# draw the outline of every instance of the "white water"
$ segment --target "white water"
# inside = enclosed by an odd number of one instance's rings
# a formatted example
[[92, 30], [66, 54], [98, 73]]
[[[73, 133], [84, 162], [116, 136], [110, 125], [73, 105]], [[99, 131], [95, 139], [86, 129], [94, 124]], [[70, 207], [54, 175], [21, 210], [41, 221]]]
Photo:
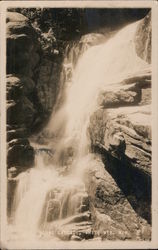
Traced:
[[[23, 236], [29, 233], [31, 237], [36, 237], [38, 232], [44, 230], [48, 219], [48, 214], [49, 202], [53, 203], [52, 208], [51, 221], [58, 221], [70, 216], [80, 213], [80, 208], [83, 204], [83, 198], [86, 194], [83, 178], [84, 172], [84, 167], [90, 163], [89, 158], [86, 157], [89, 150], [89, 143], [86, 134], [87, 127], [89, 122], [90, 115], [97, 109], [97, 99], [99, 91], [103, 89], [111, 88], [113, 84], [120, 82], [128, 77], [128, 76], [145, 69], [148, 65], [135, 54], [134, 36], [138, 22], [125, 27], [105, 43], [90, 48], [80, 57], [76, 66], [73, 71], [72, 79], [66, 88], [66, 96], [65, 101], [58, 111], [53, 115], [48, 128], [51, 132], [55, 134], [57, 138], [55, 146], [54, 166], [46, 166], [40, 156], [36, 156], [38, 161], [35, 168], [18, 176], [19, 182], [17, 189], [15, 203], [15, 227], [19, 235]], [[68, 168], [64, 174], [63, 175], [62, 170]], [[50, 145], [55, 145], [51, 141]]]
[[50, 122], [49, 126], [49, 130], [54, 132], [54, 134], [58, 134], [58, 128], [62, 133], [62, 144], [72, 144], [73, 141], [76, 141], [78, 145], [78, 151], [82, 150], [82, 154], [87, 148], [87, 143], [85, 134], [90, 115], [97, 107], [97, 99], [99, 91], [104, 88], [110, 88], [114, 83], [118, 83], [125, 79], [129, 76], [141, 71], [149, 65], [136, 55], [134, 41], [134, 37], [137, 26], [139, 22], [136, 23], [129, 25], [124, 28], [113, 37], [103, 44], [91, 47], [81, 56], [73, 73], [71, 85], [68, 85], [66, 93], [66, 100], [64, 104], [55, 115]]
[[[38, 160], [35, 167], [32, 169], [20, 174], [17, 178], [18, 182], [14, 203], [15, 214], [14, 223], [14, 229], [16, 233], [15, 239], [34, 239], [42, 235], [42, 231], [49, 229], [48, 221], [55, 222], [55, 228], [57, 225], [56, 221], [59, 221], [73, 215], [79, 214], [83, 204], [83, 199], [85, 199], [87, 195], [85, 191], [85, 186], [83, 182], [79, 176], [75, 176], [71, 173], [68, 175], [62, 175], [62, 171], [56, 170], [50, 166], [46, 166], [43, 162], [43, 158], [39, 155], [37, 158]], [[52, 212], [49, 215], [49, 210]]]

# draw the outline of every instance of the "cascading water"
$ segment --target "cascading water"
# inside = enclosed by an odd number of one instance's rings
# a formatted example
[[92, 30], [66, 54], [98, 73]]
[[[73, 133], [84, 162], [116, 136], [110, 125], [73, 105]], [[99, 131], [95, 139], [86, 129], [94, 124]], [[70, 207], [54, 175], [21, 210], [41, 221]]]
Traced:
[[75, 220], [73, 216], [77, 216], [85, 212], [89, 214], [88, 199], [84, 183], [84, 173], [86, 166], [90, 164], [91, 158], [89, 154], [89, 144], [86, 133], [89, 122], [90, 115], [97, 109], [97, 98], [100, 90], [111, 88], [115, 84], [122, 81], [132, 74], [145, 69], [148, 65], [145, 61], [141, 60], [136, 54], [135, 49], [134, 38], [138, 22], [125, 27], [114, 36], [104, 43], [88, 48], [79, 58], [77, 63], [72, 72], [72, 77], [65, 79], [66, 88], [65, 99], [62, 105], [54, 111], [47, 129], [58, 138], [54, 142], [50, 141], [48, 147], [53, 149], [54, 153], [52, 163], [53, 164], [47, 165], [43, 162], [43, 158], [40, 153], [36, 156], [37, 160], [35, 167], [27, 172], [23, 173], [18, 176], [18, 184], [14, 204], [15, 216], [14, 221], [15, 227], [19, 235], [24, 235], [27, 231], [27, 239], [29, 231], [30, 237], [37, 236], [37, 232], [46, 232], [50, 231], [56, 227], [62, 229], [63, 222], [68, 223], [68, 218], [71, 222]]

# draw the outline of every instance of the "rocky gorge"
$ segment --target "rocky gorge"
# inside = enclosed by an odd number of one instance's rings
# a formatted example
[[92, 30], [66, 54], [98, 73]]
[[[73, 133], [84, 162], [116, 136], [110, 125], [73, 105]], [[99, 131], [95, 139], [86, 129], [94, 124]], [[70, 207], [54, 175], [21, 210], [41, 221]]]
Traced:
[[[146, 63], [146, 67], [142, 70], [135, 72], [122, 81], [115, 82], [111, 85], [103, 87], [100, 91], [97, 98], [97, 109], [91, 114], [87, 132], [91, 150], [93, 156], [87, 164], [85, 183], [87, 195], [83, 194], [84, 198], [82, 215], [64, 222], [66, 232], [72, 225], [76, 233], [74, 237], [68, 233], [64, 239], [71, 239], [80, 240], [84, 238], [88, 239], [99, 236], [102, 240], [151, 240], [151, 160], [152, 156], [151, 151], [151, 41], [151, 16], [149, 12], [138, 24], [134, 40], [137, 57]], [[43, 51], [40, 43], [38, 31], [30, 24], [28, 19], [20, 13], [8, 12], [7, 21], [7, 83], [6, 87], [7, 93], [7, 130], [8, 152], [7, 160], [9, 181], [8, 188], [8, 211], [10, 215], [14, 190], [16, 185], [14, 179], [18, 174], [34, 166], [35, 162], [35, 149], [30, 145], [29, 138], [33, 135], [41, 131], [48, 122], [61, 89], [60, 82], [64, 78], [63, 82], [70, 82], [73, 71], [80, 55], [90, 47], [106, 41], [105, 35], [101, 34], [83, 35], [79, 42], [65, 43], [67, 57], [66, 66], [66, 74], [61, 75], [63, 57], [58, 50], [54, 50], [51, 57]]]

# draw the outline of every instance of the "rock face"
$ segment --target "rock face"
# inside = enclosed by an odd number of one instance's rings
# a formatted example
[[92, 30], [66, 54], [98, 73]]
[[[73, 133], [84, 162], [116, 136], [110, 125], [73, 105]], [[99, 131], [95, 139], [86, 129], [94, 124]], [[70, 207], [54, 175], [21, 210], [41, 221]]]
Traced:
[[31, 132], [31, 127], [35, 118], [37, 114], [37, 109], [32, 99], [35, 91], [35, 83], [33, 79], [34, 72], [36, 66], [39, 61], [39, 46], [37, 38], [37, 34], [34, 29], [30, 26], [27, 18], [20, 14], [16, 13], [8, 13], [7, 18], [7, 124], [8, 156], [7, 160], [8, 162], [8, 167], [16, 166], [20, 167], [29, 167], [33, 165], [34, 159], [34, 152], [27, 139]]
[[56, 99], [59, 80], [60, 67], [57, 66], [61, 63], [61, 56], [56, 58], [54, 54], [51, 58], [44, 54], [45, 53], [42, 49], [39, 38], [39, 33], [31, 25], [28, 19], [21, 14], [14, 12], [8, 12], [6, 21], [7, 23], [7, 29], [6, 33], [7, 37], [7, 109], [7, 129], [8, 151], [8, 167], [16, 166], [19, 170], [23, 167], [31, 167], [34, 163], [34, 151], [27, 139], [33, 132], [38, 130], [43, 123], [47, 121]]
[[[103, 149], [108, 152], [114, 157], [120, 160], [125, 160], [129, 161], [132, 166], [137, 168], [141, 171], [147, 174], [151, 174], [151, 131], [150, 118], [151, 112], [149, 103], [148, 105], [144, 105], [125, 107], [119, 107], [115, 109], [110, 108], [106, 109], [103, 108], [98, 110], [91, 118], [91, 124], [89, 132], [90, 133], [91, 141], [93, 146], [97, 146]], [[140, 102], [143, 100], [141, 98]]]
[[43, 112], [49, 115], [51, 114], [52, 110], [56, 100], [56, 97], [58, 93], [59, 89], [59, 85], [61, 68], [61, 60], [60, 58], [56, 58], [54, 57], [53, 61], [48, 58], [44, 57], [41, 62], [39, 66], [39, 72], [37, 82], [37, 95], [43, 109]]
[[94, 237], [101, 237], [102, 240], [150, 240], [150, 227], [146, 221], [140, 217], [137, 213], [133, 208], [133, 203], [129, 202], [129, 198], [123, 191], [115, 180], [108, 172], [105, 168], [107, 163], [103, 164], [99, 156], [94, 157], [94, 155], [90, 164], [89, 165], [89, 169], [87, 169], [87, 174], [86, 181], [87, 191], [89, 195], [90, 204], [92, 216], [93, 227], [94, 233]]
[[[91, 143], [92, 151], [100, 154], [105, 165], [106, 170], [101, 173], [99, 169], [95, 170], [91, 177], [92, 183], [89, 185], [95, 189], [89, 191], [91, 193], [92, 205], [94, 202], [94, 213], [98, 222], [98, 228], [108, 230], [111, 228], [113, 236], [105, 236], [105, 238], [114, 237], [114, 239], [128, 238], [137, 239], [150, 239], [151, 207], [151, 73], [150, 64], [143, 72], [138, 72], [121, 82], [116, 83], [112, 88], [101, 92], [98, 98], [98, 110], [92, 114], [88, 131]], [[150, 63], [151, 55], [151, 33], [150, 14], [139, 23], [136, 34], [135, 41], [135, 47], [138, 56]]]
[[138, 27], [135, 39], [136, 49], [136, 53], [137, 51], [138, 56], [145, 60], [149, 63], [151, 63], [151, 11], [144, 19]]
[[[72, 240], [70, 239], [77, 240], [90, 239], [94, 237], [92, 226], [91, 218], [91, 214], [89, 210], [89, 198], [86, 192], [81, 190], [77, 191], [77, 189], [73, 189], [68, 197], [66, 191], [62, 200], [63, 204], [56, 194], [58, 190], [52, 190], [46, 198], [47, 203], [46, 201], [43, 211], [44, 214], [47, 213], [45, 216], [44, 227], [44, 231], [52, 231], [52, 233], [60, 239], [65, 240]], [[41, 229], [43, 222], [41, 219]], [[59, 193], [62, 191], [61, 189]]]
[[39, 60], [39, 56], [37, 51], [38, 49], [37, 33], [35, 31], [29, 24], [29, 22], [27, 18], [22, 15], [18, 13], [10, 13], [9, 11], [7, 18], [7, 69], [7, 73], [14, 73], [23, 74], [32, 77], [33, 75], [33, 71], [36, 65]]

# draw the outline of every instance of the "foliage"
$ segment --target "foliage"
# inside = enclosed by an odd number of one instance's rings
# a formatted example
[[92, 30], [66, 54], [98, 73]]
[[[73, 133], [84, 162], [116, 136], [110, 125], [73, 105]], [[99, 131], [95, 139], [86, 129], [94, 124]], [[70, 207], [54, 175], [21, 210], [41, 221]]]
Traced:
[[28, 18], [30, 23], [36, 30], [39, 35], [39, 39], [43, 50], [45, 54], [50, 55], [55, 54], [62, 53], [63, 42], [76, 39], [80, 37], [84, 26], [83, 23], [83, 9], [59, 8], [10, 8], [9, 11], [16, 12], [20, 13], [24, 15]]
[[51, 29], [56, 39], [68, 40], [73, 39], [74, 39], [75, 36], [79, 34], [82, 28], [83, 24], [82, 19], [83, 14], [83, 9], [61, 8], [10, 8], [9, 11], [15, 11], [20, 13], [26, 16], [30, 21], [32, 25], [38, 29], [39, 29], [44, 33], [46, 33]]
[[[26, 16], [37, 31], [39, 35], [41, 44], [44, 51], [49, 55], [55, 51], [62, 50], [63, 42], [80, 38], [84, 34], [91, 32], [99, 32], [102, 28], [106, 27], [110, 27], [110, 29], [117, 28], [125, 23], [133, 21], [141, 18], [145, 16], [150, 9], [122, 9], [124, 8], [116, 9], [110, 9], [106, 8], [102, 9], [96, 8], [95, 9], [91, 8], [10, 8], [9, 11], [15, 11], [20, 13]], [[104, 28], [102, 31], [105, 32]]]

